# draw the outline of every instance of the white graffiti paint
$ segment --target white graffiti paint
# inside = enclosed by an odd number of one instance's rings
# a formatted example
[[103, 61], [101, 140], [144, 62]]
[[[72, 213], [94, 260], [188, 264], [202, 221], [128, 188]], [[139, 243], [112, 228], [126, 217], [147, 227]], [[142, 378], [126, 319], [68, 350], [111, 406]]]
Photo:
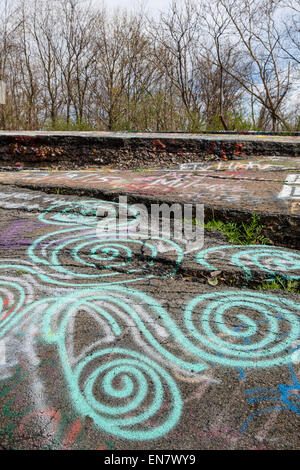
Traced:
[[300, 202], [300, 175], [296, 174], [291, 174], [287, 176], [285, 183], [283, 186], [281, 191], [278, 196], [279, 199], [288, 199], [299, 200]]
[[1, 339], [3, 340], [0, 340], [0, 365], [5, 365], [6, 363], [6, 350], [5, 339]]

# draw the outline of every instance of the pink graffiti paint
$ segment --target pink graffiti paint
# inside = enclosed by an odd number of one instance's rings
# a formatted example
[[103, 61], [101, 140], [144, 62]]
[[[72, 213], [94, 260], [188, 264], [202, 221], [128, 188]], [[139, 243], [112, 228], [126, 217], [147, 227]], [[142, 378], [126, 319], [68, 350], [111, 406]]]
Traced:
[[80, 420], [78, 418], [73, 424], [64, 441], [61, 448], [63, 450], [70, 450], [70, 449], [75, 442], [81, 429], [82, 425]]

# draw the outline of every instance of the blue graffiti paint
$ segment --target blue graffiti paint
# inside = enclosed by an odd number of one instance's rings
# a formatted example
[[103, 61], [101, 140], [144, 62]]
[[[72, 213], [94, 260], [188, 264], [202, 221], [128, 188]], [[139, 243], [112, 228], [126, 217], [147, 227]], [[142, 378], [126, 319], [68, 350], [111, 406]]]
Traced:
[[[275, 406], [263, 409], [248, 416], [241, 426], [241, 430], [245, 432], [250, 422], [259, 415], [277, 410], [288, 410], [300, 415], [300, 397], [298, 393], [300, 390], [300, 383], [295, 373], [293, 364], [289, 363], [289, 368], [292, 379], [292, 384], [280, 384], [275, 388], [255, 388], [246, 390], [246, 395], [249, 396], [248, 403], [256, 403], [270, 401], [279, 402], [280, 406]], [[294, 352], [297, 348], [289, 352]]]
[[246, 374], [244, 369], [242, 368], [238, 368], [239, 376], [236, 377], [244, 381], [246, 377]]

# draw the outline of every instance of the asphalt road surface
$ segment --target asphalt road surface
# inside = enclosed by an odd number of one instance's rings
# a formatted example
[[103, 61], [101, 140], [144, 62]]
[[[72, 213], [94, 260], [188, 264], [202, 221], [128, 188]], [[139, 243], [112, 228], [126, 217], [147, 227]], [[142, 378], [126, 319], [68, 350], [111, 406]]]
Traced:
[[[1, 231], [0, 236], [1, 257], [0, 268], [0, 449], [105, 449], [112, 450], [151, 449], [185, 450], [204, 449], [296, 449], [299, 445], [300, 382], [299, 295], [285, 290], [260, 290], [261, 282], [279, 277], [294, 283], [300, 278], [300, 254], [286, 246], [233, 246], [218, 232], [205, 233], [204, 244], [197, 250], [188, 251], [184, 243], [161, 236], [137, 239], [115, 238], [109, 233], [99, 231], [99, 206], [104, 211], [116, 205], [109, 201], [85, 195], [46, 192], [47, 186], [19, 187], [26, 177], [20, 173], [1, 173], [0, 202]], [[283, 172], [275, 190], [280, 192], [288, 175]]]

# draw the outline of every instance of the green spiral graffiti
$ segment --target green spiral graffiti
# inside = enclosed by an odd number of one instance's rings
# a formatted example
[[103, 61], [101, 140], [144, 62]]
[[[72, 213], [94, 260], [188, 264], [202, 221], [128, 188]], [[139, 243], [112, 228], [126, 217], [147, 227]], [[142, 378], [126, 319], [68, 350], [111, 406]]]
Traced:
[[[116, 215], [115, 209], [120, 206], [119, 204], [107, 201], [83, 200], [81, 201], [68, 201], [48, 207], [39, 217], [40, 221], [47, 224], [58, 225], [67, 225], [65, 226], [75, 225], [83, 227], [93, 227], [99, 223], [99, 219], [97, 216], [97, 211], [99, 208], [106, 209]], [[137, 211], [130, 209], [130, 213], [133, 218], [139, 217]], [[109, 216], [108, 221], [112, 219]]]
[[[190, 371], [200, 372], [206, 368], [202, 361], [207, 361], [221, 364], [232, 367], [270, 367], [287, 363], [291, 358], [287, 351], [291, 344], [298, 339], [300, 328], [299, 319], [294, 312], [300, 312], [300, 305], [290, 300], [260, 293], [228, 291], [216, 292], [201, 295], [194, 298], [187, 306], [183, 314], [188, 335], [182, 330], [157, 300], [141, 292], [118, 286], [102, 286], [101, 293], [94, 290], [84, 290], [58, 300], [48, 310], [44, 317], [43, 329], [44, 337], [53, 342], [59, 339], [53, 332], [52, 319], [61, 311], [64, 326], [74, 311], [86, 303], [94, 305], [98, 302], [108, 302], [114, 307], [120, 307], [135, 323], [137, 327], [151, 345], [161, 356], [175, 365], [182, 367]], [[177, 357], [165, 349], [150, 332], [145, 323], [135, 311], [134, 306], [142, 303], [156, 317], [161, 318], [163, 325], [173, 337], [175, 341], [187, 351], [195, 355], [195, 361], [187, 362]], [[234, 331], [234, 326], [227, 324], [225, 319], [226, 313], [230, 319], [234, 316], [243, 326], [242, 331]], [[285, 322], [289, 329], [282, 340], [278, 342], [278, 334], [280, 334], [280, 321]], [[247, 344], [242, 344], [241, 339], [244, 343], [245, 338], [249, 339]], [[225, 334], [231, 341], [222, 339]], [[268, 327], [258, 331], [258, 327], [264, 326]]]
[[[166, 366], [172, 368], [180, 367], [189, 372], [198, 373], [207, 368], [203, 361], [216, 363], [228, 367], [250, 367], [267, 368], [287, 364], [290, 360], [289, 347], [299, 336], [299, 319], [294, 312], [299, 312], [300, 306], [290, 300], [260, 293], [228, 291], [215, 292], [198, 296], [189, 303], [183, 313], [184, 322], [187, 333], [182, 330], [157, 300], [141, 292], [123, 287], [101, 285], [101, 290], [91, 289], [80, 290], [58, 298], [43, 299], [26, 306], [14, 319], [14, 326], [30, 313], [32, 322], [38, 315], [42, 315], [41, 333], [45, 342], [52, 344], [56, 344], [73, 403], [78, 413], [92, 417], [98, 427], [119, 437], [135, 440], [154, 439], [161, 436], [174, 427], [180, 418], [181, 408], [181, 398], [176, 383], [163, 367], [153, 360], [136, 351], [119, 348], [106, 348], [92, 352], [74, 364], [69, 362], [66, 340], [68, 336], [68, 322], [85, 306], [91, 308], [108, 323], [116, 336], [122, 334], [122, 328], [114, 314], [120, 309], [134, 321], [137, 328]], [[151, 332], [146, 323], [135, 310], [137, 303], [151, 312], [153, 318], [160, 317], [163, 324], [177, 344], [194, 356], [194, 361], [188, 362], [164, 348]], [[167, 384], [168, 418], [162, 423], [147, 428], [148, 420], [158, 414], [163, 402], [163, 383]], [[278, 341], [281, 320], [290, 326], [283, 339]], [[231, 323], [226, 318], [226, 314], [242, 323], [242, 330], [236, 331]], [[151, 389], [155, 396], [150, 401], [145, 398]], [[115, 388], [114, 381], [118, 377], [122, 384]], [[268, 327], [259, 332], [259, 327], [266, 322]], [[0, 325], [1, 330], [8, 331], [8, 325]], [[109, 397], [109, 402], [105, 403], [100, 397]], [[109, 310], [102, 306], [109, 304]], [[245, 344], [246, 339], [251, 340]]]

